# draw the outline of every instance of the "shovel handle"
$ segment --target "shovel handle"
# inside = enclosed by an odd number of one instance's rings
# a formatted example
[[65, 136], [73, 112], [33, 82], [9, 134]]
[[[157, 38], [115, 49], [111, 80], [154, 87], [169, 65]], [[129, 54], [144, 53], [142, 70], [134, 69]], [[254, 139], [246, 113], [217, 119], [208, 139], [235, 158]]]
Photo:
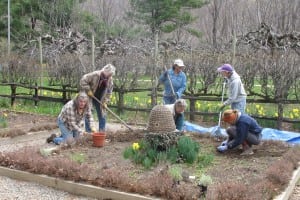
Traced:
[[[169, 83], [171, 87], [172, 93], [175, 97], [177, 100], [177, 96], [176, 96], [172, 82], [168, 72], [167, 72], [167, 76]], [[167, 71], [167, 67], [165, 66], [164, 65], [164, 69]]]

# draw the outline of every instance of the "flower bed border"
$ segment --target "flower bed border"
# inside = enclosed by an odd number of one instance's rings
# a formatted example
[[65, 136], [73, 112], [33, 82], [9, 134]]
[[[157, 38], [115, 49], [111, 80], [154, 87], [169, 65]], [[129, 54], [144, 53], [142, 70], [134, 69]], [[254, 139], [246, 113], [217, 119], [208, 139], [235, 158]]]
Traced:
[[150, 200], [157, 199], [159, 198], [148, 197], [136, 194], [133, 194], [104, 188], [98, 187], [91, 185], [73, 182], [51, 177], [45, 175], [35, 174], [18, 170], [8, 168], [0, 166], [0, 176], [6, 176], [6, 177], [18, 180], [37, 183], [46, 186], [51, 187], [55, 189], [62, 190], [69, 193], [76, 195], [84, 196], [99, 199], [127, 200]]
[[[76, 195], [84, 196], [94, 198], [121, 200], [147, 200], [160, 199], [158, 198], [148, 197], [136, 194], [134, 194], [118, 191], [103, 188], [85, 184], [68, 181], [57, 178], [50, 177], [45, 175], [40, 175], [13, 169], [8, 168], [0, 166], [0, 176], [6, 176], [6, 177], [22, 181], [33, 182], [56, 189], [61, 190]], [[292, 194], [294, 189], [297, 182], [300, 178], [300, 167], [293, 172], [293, 175], [287, 187], [284, 192], [277, 196], [274, 200], [288, 200]]]

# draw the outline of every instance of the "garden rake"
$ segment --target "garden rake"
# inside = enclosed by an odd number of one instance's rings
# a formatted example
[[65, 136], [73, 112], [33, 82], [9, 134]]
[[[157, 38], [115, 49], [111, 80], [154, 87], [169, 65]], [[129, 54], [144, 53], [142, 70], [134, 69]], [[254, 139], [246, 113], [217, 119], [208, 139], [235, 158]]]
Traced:
[[[173, 96], [174, 94], [175, 99], [177, 99], [177, 96], [174, 90], [174, 88], [170, 77], [168, 71], [167, 73], [167, 77], [170, 84], [170, 85], [172, 92]], [[166, 66], [164, 66], [165, 71], [167, 71], [168, 70]]]
[[[122, 125], [125, 125], [129, 130], [133, 131], [133, 129], [124, 121], [117, 115], [111, 110], [106, 106], [105, 109], [108, 111], [116, 118], [121, 122], [124, 124]], [[97, 98], [93, 95], [92, 98], [98, 102], [102, 107], [103, 105], [103, 103]]]

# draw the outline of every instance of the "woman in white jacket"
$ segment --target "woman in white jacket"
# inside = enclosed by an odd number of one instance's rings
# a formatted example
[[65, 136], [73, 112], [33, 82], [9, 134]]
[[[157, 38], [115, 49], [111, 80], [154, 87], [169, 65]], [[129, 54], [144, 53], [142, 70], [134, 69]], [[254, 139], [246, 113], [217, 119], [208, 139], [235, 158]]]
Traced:
[[228, 90], [228, 99], [221, 104], [220, 106], [220, 110], [223, 110], [226, 105], [231, 105], [231, 109], [235, 109], [240, 111], [241, 113], [245, 113], [246, 105], [246, 99], [247, 95], [246, 93], [240, 77], [235, 71], [231, 65], [229, 64], [225, 64], [223, 65], [216, 70], [221, 73], [223, 77], [227, 80]]

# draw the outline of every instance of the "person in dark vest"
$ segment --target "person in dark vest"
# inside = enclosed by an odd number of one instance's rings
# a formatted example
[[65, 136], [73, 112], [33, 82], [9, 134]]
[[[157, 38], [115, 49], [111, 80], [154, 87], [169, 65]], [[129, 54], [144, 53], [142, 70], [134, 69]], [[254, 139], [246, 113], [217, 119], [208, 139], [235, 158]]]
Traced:
[[230, 127], [226, 129], [228, 135], [228, 139], [227, 140], [222, 142], [220, 146], [216, 147], [219, 152], [224, 152], [228, 150], [228, 149], [232, 149], [239, 146], [240, 145], [242, 145], [243, 151], [241, 155], [251, 155], [253, 154], [252, 145], [257, 145], [261, 142], [262, 136], [262, 128], [257, 122], [255, 119], [246, 114], [241, 113], [239, 110], [234, 110], [231, 109], [224, 111], [222, 115], [222, 120], [227, 123], [230, 124]]
[[[98, 119], [99, 121], [99, 131], [105, 131], [106, 121], [106, 110], [107, 104], [110, 100], [113, 90], [113, 77], [115, 73], [116, 68], [111, 64], [107, 64], [100, 70], [96, 71], [86, 74], [81, 78], [80, 83], [80, 90], [82, 90], [86, 92], [90, 98], [90, 101], [94, 106], [96, 110]], [[86, 124], [86, 131], [90, 133], [90, 129], [88, 120], [86, 118], [85, 126]], [[101, 103], [101, 104], [96, 100], [97, 98]]]

